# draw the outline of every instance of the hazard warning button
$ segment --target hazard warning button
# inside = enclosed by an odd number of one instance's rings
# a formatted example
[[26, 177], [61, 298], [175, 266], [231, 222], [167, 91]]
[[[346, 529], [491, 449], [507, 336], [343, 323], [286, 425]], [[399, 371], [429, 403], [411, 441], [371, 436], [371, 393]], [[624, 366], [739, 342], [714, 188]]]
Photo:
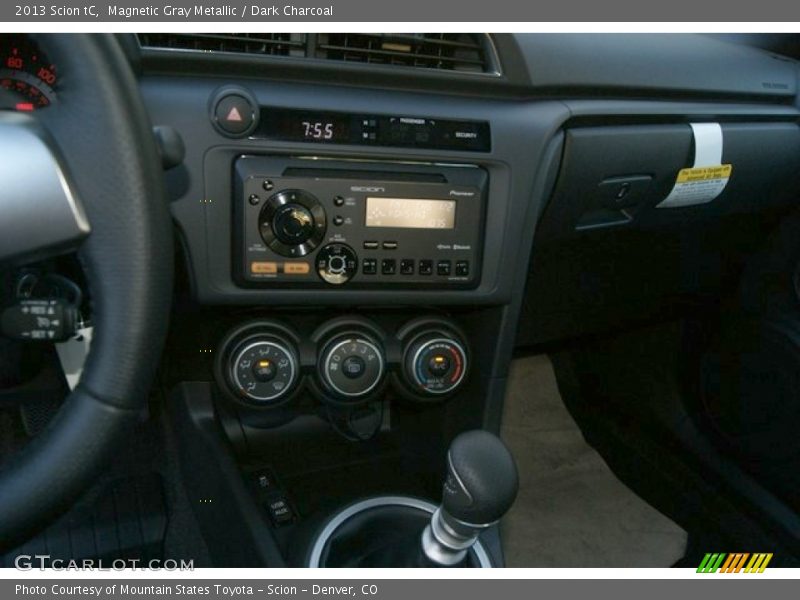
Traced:
[[257, 116], [257, 107], [253, 100], [237, 90], [217, 95], [216, 101], [213, 111], [213, 122], [223, 134], [234, 137], [242, 137], [248, 134], [255, 128]]

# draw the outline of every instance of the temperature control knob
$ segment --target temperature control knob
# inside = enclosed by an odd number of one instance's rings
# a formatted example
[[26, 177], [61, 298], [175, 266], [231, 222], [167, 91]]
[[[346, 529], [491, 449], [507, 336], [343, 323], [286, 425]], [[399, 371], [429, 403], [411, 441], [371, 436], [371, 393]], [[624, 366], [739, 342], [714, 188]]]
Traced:
[[245, 399], [253, 402], [266, 404], [276, 402], [291, 392], [298, 380], [298, 370], [296, 354], [289, 344], [277, 338], [253, 338], [242, 343], [231, 355], [230, 364], [230, 380], [235, 391]]
[[404, 368], [407, 379], [411, 382], [414, 391], [432, 395], [444, 395], [453, 391], [463, 382], [467, 368], [467, 355], [463, 344], [450, 336], [437, 332], [429, 332], [416, 337], [407, 348], [404, 360]]
[[322, 248], [317, 255], [316, 265], [319, 276], [325, 281], [330, 284], [339, 285], [343, 284], [350, 280], [357, 271], [358, 265], [358, 259], [355, 251], [346, 244], [338, 243], [332, 243]]
[[346, 399], [356, 399], [367, 395], [379, 385], [385, 372], [385, 363], [382, 351], [376, 343], [358, 334], [346, 334], [335, 338], [324, 347], [319, 366], [321, 377], [326, 387], [336, 395]]

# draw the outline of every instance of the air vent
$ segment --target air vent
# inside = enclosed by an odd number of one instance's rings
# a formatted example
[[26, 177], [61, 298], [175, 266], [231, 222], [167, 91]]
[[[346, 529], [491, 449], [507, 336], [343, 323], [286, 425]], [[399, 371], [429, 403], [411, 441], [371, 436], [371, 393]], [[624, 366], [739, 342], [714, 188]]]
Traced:
[[315, 56], [322, 59], [383, 65], [389, 65], [481, 73], [493, 71], [487, 52], [488, 38], [483, 34], [443, 33], [408, 34], [371, 34], [357, 33], [341, 34], [327, 33], [318, 35]]
[[243, 54], [308, 58], [323, 60], [442, 70], [469, 73], [498, 73], [497, 61], [488, 35], [471, 33], [419, 33], [397, 34], [375, 33], [330, 33], [308, 34], [281, 33], [245, 34], [222, 33], [212, 34], [156, 33], [138, 33], [141, 46], [147, 48], [207, 52], [239, 53]]
[[210, 52], [220, 52], [277, 56], [306, 56], [307, 46], [306, 34], [288, 33], [269, 33], [247, 34], [224, 33], [214, 34], [164, 33], [141, 33], [137, 35], [143, 47]]

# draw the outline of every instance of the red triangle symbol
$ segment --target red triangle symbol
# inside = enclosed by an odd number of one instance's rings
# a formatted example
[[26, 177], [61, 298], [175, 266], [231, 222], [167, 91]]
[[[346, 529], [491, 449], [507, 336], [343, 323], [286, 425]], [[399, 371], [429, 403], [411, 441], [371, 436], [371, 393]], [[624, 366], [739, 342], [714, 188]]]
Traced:
[[242, 122], [243, 118], [237, 108], [234, 105], [229, 112], [226, 118], [227, 121], [236, 122]]

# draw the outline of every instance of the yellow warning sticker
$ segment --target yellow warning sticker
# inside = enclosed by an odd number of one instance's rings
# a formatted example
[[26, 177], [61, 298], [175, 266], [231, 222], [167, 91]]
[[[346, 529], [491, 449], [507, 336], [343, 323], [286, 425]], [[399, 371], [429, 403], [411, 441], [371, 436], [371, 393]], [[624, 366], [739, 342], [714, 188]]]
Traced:
[[708, 203], [715, 199], [726, 187], [732, 172], [732, 164], [722, 164], [709, 166], [685, 168], [680, 170], [677, 176], [675, 184], [670, 194], [662, 202], [658, 204], [656, 208], [665, 208], [684, 207]]
[[732, 171], [732, 164], [724, 164], [724, 165], [705, 167], [699, 167], [685, 168], [680, 170], [675, 183], [683, 183], [695, 181], [705, 181], [717, 179], [729, 178]]

